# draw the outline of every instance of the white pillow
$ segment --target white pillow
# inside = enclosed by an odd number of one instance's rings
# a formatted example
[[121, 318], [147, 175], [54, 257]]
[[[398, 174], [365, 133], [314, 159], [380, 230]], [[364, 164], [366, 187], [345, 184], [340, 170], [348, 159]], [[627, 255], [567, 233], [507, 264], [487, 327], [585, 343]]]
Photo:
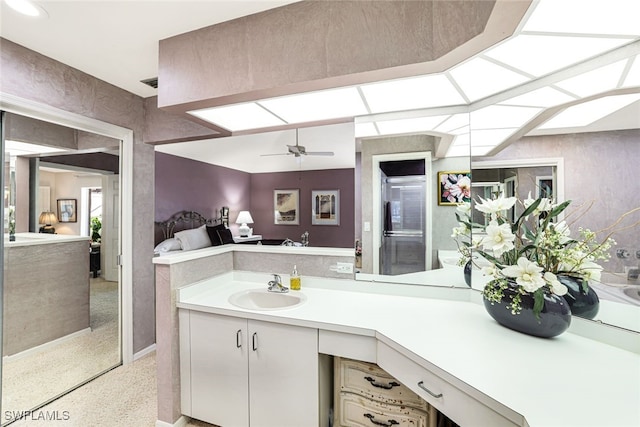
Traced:
[[174, 238], [169, 239], [165, 240], [157, 245], [154, 250], [155, 253], [163, 253], [173, 251], [181, 250], [182, 248], [181, 244], [179, 240]]
[[183, 250], [187, 251], [192, 250], [203, 248], [211, 246], [211, 241], [208, 234], [206, 230], [206, 225], [204, 225], [195, 229], [185, 230], [175, 233], [174, 237], [180, 241]]

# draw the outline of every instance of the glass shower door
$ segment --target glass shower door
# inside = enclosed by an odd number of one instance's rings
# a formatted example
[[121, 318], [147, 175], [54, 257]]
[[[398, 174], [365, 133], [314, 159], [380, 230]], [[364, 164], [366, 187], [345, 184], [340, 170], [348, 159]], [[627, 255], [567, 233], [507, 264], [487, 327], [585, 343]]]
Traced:
[[417, 272], [426, 270], [425, 253], [426, 220], [425, 205], [425, 176], [408, 176], [406, 177], [393, 177], [385, 178], [382, 191], [383, 209], [383, 235], [381, 265], [381, 273], [387, 275], [397, 275]]

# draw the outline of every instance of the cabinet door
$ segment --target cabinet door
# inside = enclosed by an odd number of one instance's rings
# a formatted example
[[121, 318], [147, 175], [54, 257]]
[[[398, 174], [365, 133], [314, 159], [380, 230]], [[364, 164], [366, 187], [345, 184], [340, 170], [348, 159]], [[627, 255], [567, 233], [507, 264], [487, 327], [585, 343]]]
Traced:
[[317, 344], [318, 337], [315, 329], [249, 320], [249, 330], [248, 343], [249, 347], [250, 419], [251, 427], [288, 427], [317, 426], [319, 422], [319, 366]]
[[249, 409], [248, 404], [249, 388], [248, 375], [247, 320], [192, 311], [190, 320], [191, 372], [192, 417], [224, 427], [249, 427]]

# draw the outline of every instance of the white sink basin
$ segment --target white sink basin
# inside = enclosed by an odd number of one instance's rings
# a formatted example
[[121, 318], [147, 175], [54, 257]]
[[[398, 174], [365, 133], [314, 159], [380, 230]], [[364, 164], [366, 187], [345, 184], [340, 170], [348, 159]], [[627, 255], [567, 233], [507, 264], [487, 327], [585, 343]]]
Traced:
[[266, 289], [252, 289], [238, 292], [230, 296], [228, 300], [231, 304], [241, 308], [253, 310], [279, 310], [292, 308], [302, 304], [306, 301], [306, 296], [298, 291], [283, 293], [268, 292]]

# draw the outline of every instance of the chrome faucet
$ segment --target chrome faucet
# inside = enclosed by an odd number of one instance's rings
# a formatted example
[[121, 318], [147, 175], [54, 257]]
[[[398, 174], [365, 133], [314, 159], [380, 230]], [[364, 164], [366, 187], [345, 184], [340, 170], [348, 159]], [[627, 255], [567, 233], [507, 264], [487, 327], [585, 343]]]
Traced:
[[627, 280], [630, 281], [634, 281], [638, 280], [640, 273], [640, 268], [629, 268], [627, 272]]
[[289, 288], [288, 288], [282, 284], [281, 277], [277, 274], [273, 274], [273, 280], [269, 281], [268, 284], [268, 291], [271, 292], [281, 293], [285, 293], [289, 291]]

